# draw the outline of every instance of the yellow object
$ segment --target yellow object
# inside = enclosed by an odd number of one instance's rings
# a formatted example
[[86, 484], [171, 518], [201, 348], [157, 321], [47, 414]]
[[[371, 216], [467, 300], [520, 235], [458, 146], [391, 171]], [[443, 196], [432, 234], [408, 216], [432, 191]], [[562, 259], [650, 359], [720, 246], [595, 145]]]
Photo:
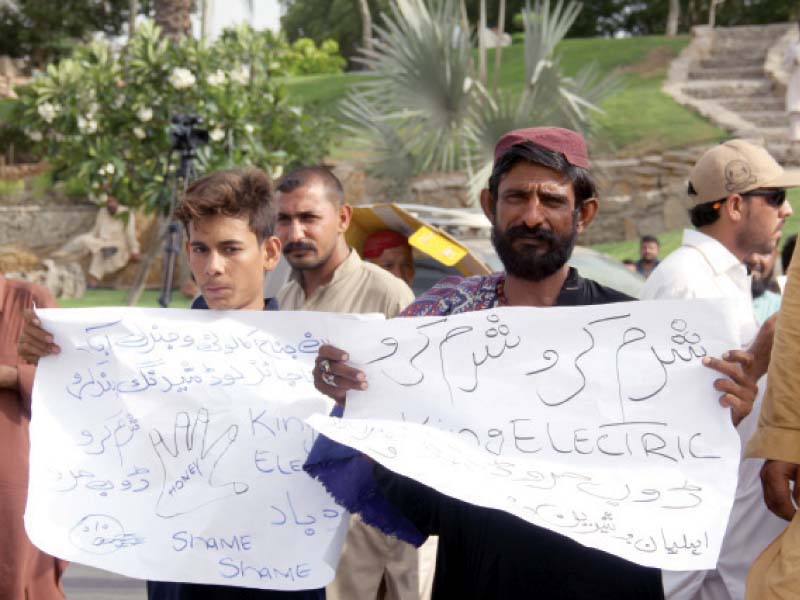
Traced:
[[422, 226], [408, 238], [409, 243], [412, 247], [416, 248], [429, 255], [446, 266], [454, 266], [467, 254], [467, 250], [462, 246], [451, 241], [426, 226]]
[[455, 267], [463, 276], [468, 276], [491, 273], [491, 269], [475, 254], [458, 242], [448, 233], [418, 217], [395, 203], [358, 206], [354, 206], [351, 224], [345, 234], [348, 244], [362, 254], [364, 241], [370, 234], [387, 229], [396, 231], [408, 237], [411, 246], [445, 265]]

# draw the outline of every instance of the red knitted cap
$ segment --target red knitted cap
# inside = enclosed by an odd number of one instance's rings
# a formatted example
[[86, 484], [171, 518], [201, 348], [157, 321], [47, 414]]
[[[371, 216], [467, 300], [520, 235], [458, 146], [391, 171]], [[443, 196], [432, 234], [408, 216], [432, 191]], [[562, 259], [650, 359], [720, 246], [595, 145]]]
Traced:
[[587, 169], [591, 168], [585, 139], [579, 134], [567, 129], [556, 127], [538, 127], [514, 130], [502, 136], [496, 143], [494, 154], [495, 164], [505, 152], [515, 144], [531, 142], [548, 149], [562, 154], [570, 164]]
[[409, 246], [406, 236], [392, 230], [383, 230], [371, 234], [367, 237], [364, 243], [362, 253], [364, 258], [378, 258], [387, 249], [402, 246]]

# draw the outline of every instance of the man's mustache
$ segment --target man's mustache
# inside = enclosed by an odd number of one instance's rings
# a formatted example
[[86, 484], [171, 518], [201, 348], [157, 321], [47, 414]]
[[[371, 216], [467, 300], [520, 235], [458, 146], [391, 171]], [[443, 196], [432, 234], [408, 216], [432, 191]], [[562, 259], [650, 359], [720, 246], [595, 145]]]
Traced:
[[283, 253], [286, 254], [296, 251], [316, 251], [316, 247], [313, 243], [309, 242], [290, 242], [283, 247]]
[[517, 225], [507, 230], [504, 235], [510, 243], [518, 239], [525, 239], [554, 244], [558, 242], [558, 238], [550, 231], [539, 226], [532, 228], [522, 225]]

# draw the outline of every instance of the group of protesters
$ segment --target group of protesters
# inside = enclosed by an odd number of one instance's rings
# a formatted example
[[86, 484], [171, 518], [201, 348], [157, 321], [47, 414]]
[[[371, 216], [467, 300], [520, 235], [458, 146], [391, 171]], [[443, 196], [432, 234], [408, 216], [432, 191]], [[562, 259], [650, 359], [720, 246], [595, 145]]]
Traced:
[[[785, 190], [800, 186], [800, 177], [785, 170], [762, 148], [739, 139], [710, 148], [689, 173], [690, 218], [694, 229], [685, 231], [682, 246], [653, 267], [640, 299], [727, 299], [733, 302], [744, 346], [702, 362], [718, 373], [713, 385], [741, 437], [743, 452], [736, 495], [717, 567], [712, 571], [664, 572], [588, 547], [499, 510], [480, 507], [447, 496], [365, 459], [357, 452], [320, 436], [311, 449], [305, 469], [335, 495], [336, 501], [353, 513], [335, 578], [328, 588], [287, 592], [185, 583], [147, 582], [150, 600], [260, 599], [277, 598], [356, 600], [507, 598], [642, 600], [653, 599], [780, 599], [800, 597], [800, 535], [792, 495], [800, 461], [800, 313], [800, 261], [792, 262], [779, 313], [757, 320], [749, 269], [755, 270], [752, 256], [774, 254], [785, 221], [792, 213]], [[253, 168], [214, 171], [188, 186], [174, 213], [186, 229], [188, 262], [200, 293], [191, 308], [219, 310], [289, 310], [383, 314], [386, 318], [448, 315], [507, 306], [550, 307], [596, 305], [635, 299], [582, 276], [568, 263], [578, 235], [589, 227], [600, 207], [585, 140], [575, 132], [553, 126], [510, 131], [497, 140], [492, 172], [479, 202], [492, 227], [492, 241], [505, 271], [472, 277], [447, 277], [416, 299], [408, 284], [413, 278], [413, 258], [406, 239], [396, 232], [380, 232], [366, 242], [361, 255], [345, 241], [352, 214], [339, 181], [326, 167], [300, 167], [273, 184], [263, 171]], [[35, 548], [24, 533], [23, 518], [27, 487], [28, 435], [34, 367], [39, 358], [61, 352], [31, 308], [57, 305], [46, 290], [0, 277], [0, 435], [4, 449], [0, 470], [0, 513], [5, 532], [0, 548], [0, 599], [50, 600], [63, 597], [60, 580], [66, 564]], [[348, 363], [348, 348], [321, 346], [314, 368], [315, 387], [336, 401], [335, 415], [342, 416], [349, 391], [367, 389], [367, 376]], [[293, 273], [275, 298], [263, 298], [264, 280], [283, 255]]]

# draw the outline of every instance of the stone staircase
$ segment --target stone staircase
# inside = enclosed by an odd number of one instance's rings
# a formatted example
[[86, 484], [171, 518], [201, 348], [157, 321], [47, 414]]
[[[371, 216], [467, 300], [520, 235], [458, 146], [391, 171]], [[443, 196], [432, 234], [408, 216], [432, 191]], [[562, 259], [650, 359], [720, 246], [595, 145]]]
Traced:
[[672, 64], [664, 90], [682, 104], [693, 109], [730, 133], [732, 137], [742, 137], [762, 143], [783, 164], [800, 166], [800, 153], [791, 151], [788, 139], [789, 119], [784, 106], [785, 89], [781, 84], [779, 72], [783, 49], [797, 33], [796, 25], [787, 23], [769, 25], [722, 28], [695, 27], [692, 42]]

